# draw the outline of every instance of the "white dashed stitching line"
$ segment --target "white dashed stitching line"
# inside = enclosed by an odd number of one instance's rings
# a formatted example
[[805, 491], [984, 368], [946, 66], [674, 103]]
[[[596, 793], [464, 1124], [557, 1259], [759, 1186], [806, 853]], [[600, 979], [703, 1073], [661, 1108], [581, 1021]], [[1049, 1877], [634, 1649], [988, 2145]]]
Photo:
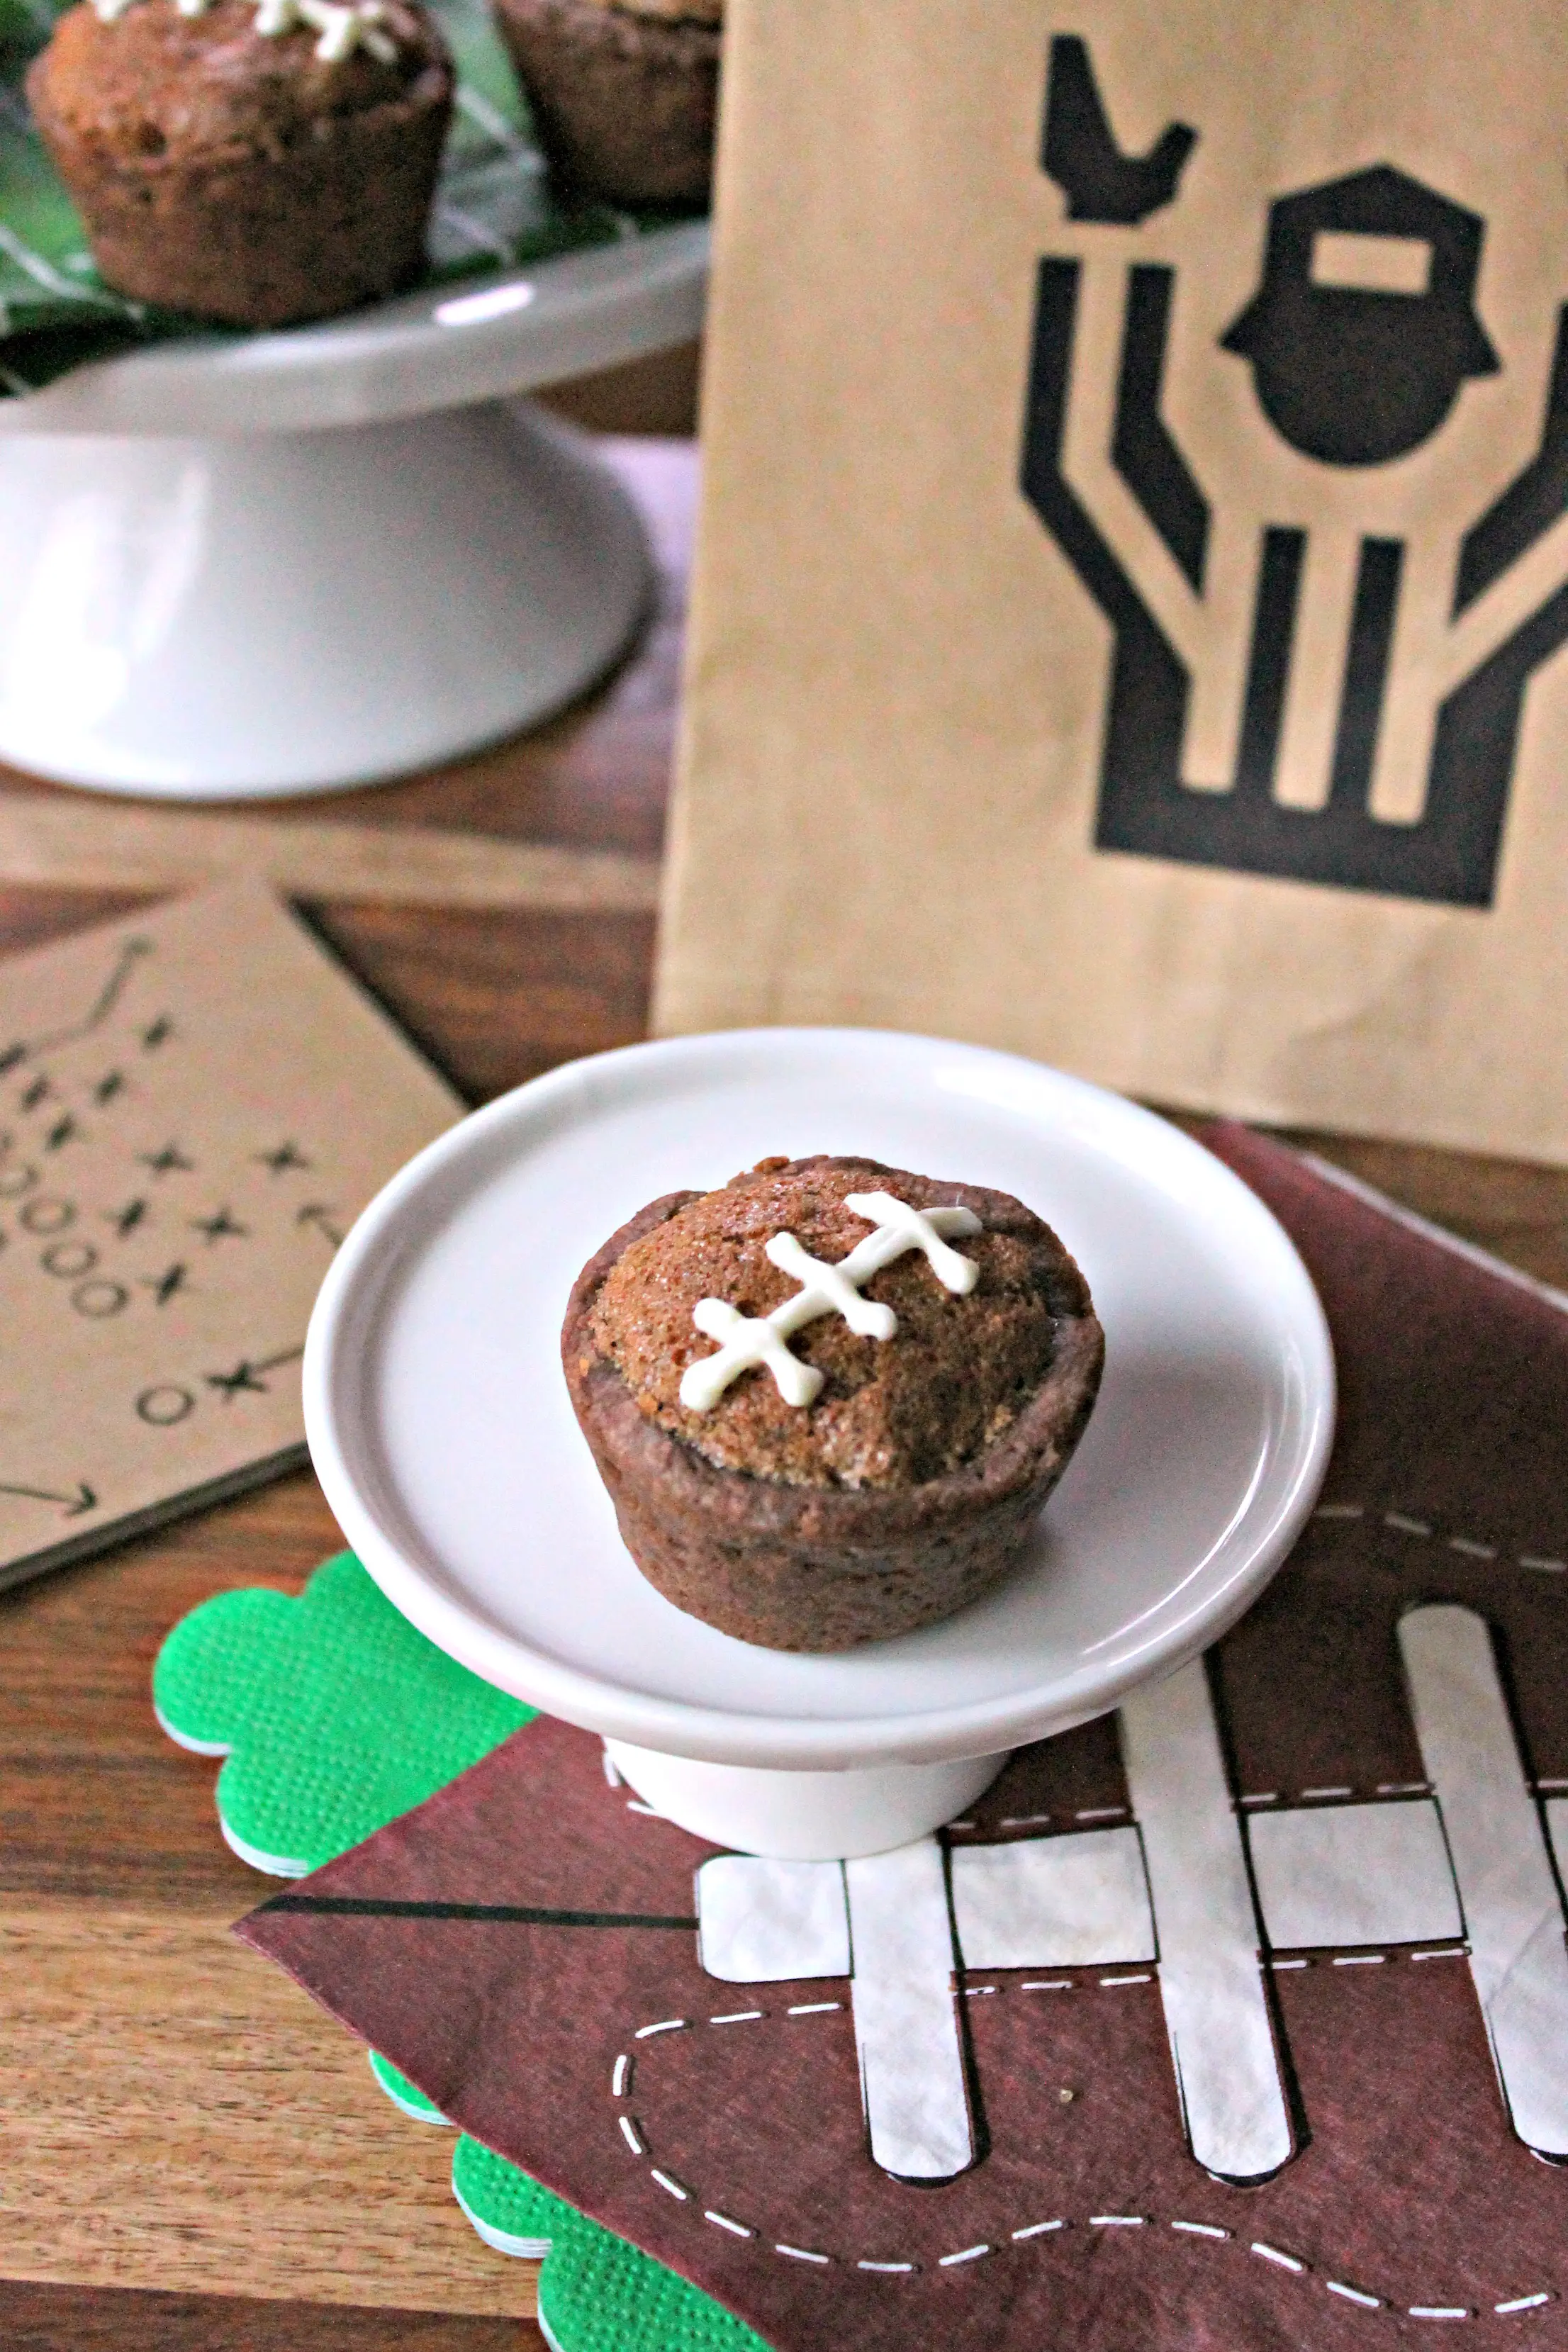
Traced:
[[974, 1998], [996, 1994], [1000, 1989], [994, 1985], [963, 1988], [964, 1998]]
[[1337, 1968], [1354, 1967], [1368, 1965], [1383, 1965], [1386, 1958], [1385, 1954], [1338, 1956], [1333, 1958], [1332, 1965]]
[[1309, 2266], [1303, 2261], [1264, 2242], [1251, 2242], [1249, 2250], [1255, 2255], [1273, 2264], [1297, 2274], [1306, 2273]]
[[[1462, 1556], [1484, 1562], [1500, 1561], [1533, 1572], [1562, 1575], [1568, 1574], [1568, 1558], [1522, 1551], [1507, 1556], [1500, 1547], [1460, 1532], [1444, 1538], [1447, 1549]], [[1434, 1525], [1396, 1510], [1381, 1513], [1382, 1524], [1395, 1531], [1426, 1539], [1434, 1537]], [[1361, 1505], [1331, 1505], [1318, 1507], [1313, 1518], [1325, 1521], [1350, 1521], [1363, 1519], [1368, 1513]]]
[[[1358, 1791], [1353, 1784], [1322, 1784], [1297, 1791], [1294, 1801], [1298, 1803], [1322, 1802], [1357, 1799]], [[1432, 1790], [1430, 1782], [1381, 1782], [1374, 1785], [1373, 1794], [1385, 1798], [1415, 1798], [1431, 1796]], [[1244, 1795], [1236, 1800], [1237, 1805], [1244, 1808], [1279, 1803], [1279, 1792]], [[1568, 1778], [1554, 1783], [1540, 1780], [1534, 1784], [1538, 1790], [1555, 1786], [1568, 1790]]]
[[1070, 1979], [1044, 1981], [1026, 1981], [1019, 1989], [1026, 1992], [1052, 1991], [1075, 1989], [1075, 1981]]
[[1324, 2283], [1327, 2292], [1366, 2309], [1379, 2309], [1383, 2307], [1380, 2298], [1345, 2284], [1327, 2279]]
[[1276, 1972], [1303, 1969], [1308, 1968], [1312, 1964], [1304, 1958], [1283, 1959], [1270, 1958], [1269, 1966]]
[[708, 2021], [710, 2025], [721, 2026], [743, 2021], [755, 2021], [764, 2018], [765, 2012], [759, 2009], [747, 2011], [719, 2014], [710, 2016]]
[[1103, 1977], [1097, 1980], [1101, 1988], [1113, 1988], [1139, 1984], [1147, 1984], [1153, 1980], [1151, 1973], [1142, 1973]]
[[1074, 1817], [1078, 1821], [1084, 1822], [1119, 1818], [1127, 1814], [1126, 1805], [1116, 1805], [1081, 1809], [1076, 1811]]
[[1413, 1962], [1419, 1962], [1453, 1958], [1468, 1958], [1468, 1947], [1460, 1946], [1415, 1952], [1410, 1956]]
[[[1305, 2260], [1262, 2241], [1251, 2241], [1250, 2253], [1295, 2275], [1310, 2275], [1311, 2267]], [[1324, 2279], [1325, 2291], [1364, 2310], [1384, 2309], [1381, 2298], [1342, 2281]], [[1470, 2306], [1406, 2305], [1409, 2317], [1436, 2322], [1463, 2321], [1477, 2315]], [[1558, 2299], [1553, 2290], [1542, 2290], [1492, 2305], [1497, 2315], [1509, 2315], [1539, 2308]], [[1168, 2225], [1176, 2231], [1218, 2242], [1228, 2242], [1231, 2232], [1219, 2225], [1174, 2217]], [[1020, 2243], [1071, 2227], [1068, 2217], [1057, 2217], [1012, 2230], [1010, 2242]], [[1143, 2214], [1107, 2212], [1087, 2216], [1089, 2228], [1143, 2228], [1151, 2218]], [[831, 2266], [836, 2258], [825, 2252], [775, 2241], [773, 2250], [781, 2256], [820, 2266]], [[715, 2209], [701, 2209], [705, 2221], [742, 2240], [755, 2239], [756, 2230]], [[919, 2272], [919, 2262], [881, 2262], [860, 2258], [855, 2268], [867, 2273], [902, 2276]], [[959, 2266], [997, 2251], [989, 2241], [937, 2258], [937, 2267]], [[661, 2168], [649, 2166], [649, 2177], [678, 2202], [691, 2202], [692, 2192]], [[648, 2152], [632, 2118], [622, 2113], [616, 2120], [628, 2148], [640, 2157]], [[617, 2058], [611, 2083], [615, 2096], [628, 2089], [633, 2060], [625, 2053]], [[636, 2030], [636, 2039], [687, 2028], [689, 2020], [666, 2020]], [[803, 2015], [839, 2010], [842, 2002], [798, 2004], [787, 2013]], [[1451, 1947], [1410, 1955], [1412, 1958], [1463, 1958], [1465, 1947]], [[1071, 1979], [1058, 1979], [1025, 1985], [1023, 1990], [1073, 1990]], [[750, 2011], [714, 2019], [710, 2022], [751, 2021], [767, 2013]], [[1335, 1965], [1358, 1965], [1391, 1955], [1342, 1956]], [[1304, 1967], [1306, 1960], [1272, 1961], [1275, 1968]], [[1143, 1976], [1099, 1980], [1121, 1983], [1152, 1980]]]
[[1026, 1816], [1004, 1817], [998, 1825], [1004, 1829], [1047, 1825], [1053, 1817], [1048, 1811]]

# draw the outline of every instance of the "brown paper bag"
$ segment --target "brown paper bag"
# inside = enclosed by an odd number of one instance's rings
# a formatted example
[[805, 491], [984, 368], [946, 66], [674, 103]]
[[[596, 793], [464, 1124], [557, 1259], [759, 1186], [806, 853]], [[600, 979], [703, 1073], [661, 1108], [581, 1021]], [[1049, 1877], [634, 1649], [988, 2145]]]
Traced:
[[1539, 0], [1286, 0], [1266, 10], [1223, 0], [731, 0], [705, 416], [707, 478], [656, 1018], [664, 1030], [763, 1022], [867, 1022], [986, 1039], [1172, 1103], [1568, 1161], [1568, 965], [1563, 931], [1568, 597], [1568, 33]]

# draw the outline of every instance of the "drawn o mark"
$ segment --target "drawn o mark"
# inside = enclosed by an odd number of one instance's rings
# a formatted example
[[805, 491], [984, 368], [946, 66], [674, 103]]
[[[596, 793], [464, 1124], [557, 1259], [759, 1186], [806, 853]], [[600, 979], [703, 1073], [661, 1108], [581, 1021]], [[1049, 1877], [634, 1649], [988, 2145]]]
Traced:
[[18, 1199], [29, 1191], [38, 1181], [37, 1170], [30, 1165], [23, 1165], [0, 1171], [0, 1199]]
[[171, 1426], [184, 1420], [195, 1409], [195, 1398], [188, 1389], [172, 1384], [160, 1384], [144, 1391], [137, 1397], [135, 1410], [143, 1421], [156, 1427]]
[[121, 1310], [128, 1304], [129, 1293], [120, 1283], [105, 1278], [82, 1282], [71, 1294], [71, 1304], [77, 1311], [94, 1319], [107, 1318]]
[[39, 1235], [58, 1234], [68, 1228], [76, 1217], [75, 1203], [51, 1195], [30, 1201], [20, 1213], [20, 1222], [29, 1233]]
[[41, 1264], [46, 1271], [58, 1278], [74, 1279], [89, 1274], [98, 1262], [98, 1250], [87, 1242], [56, 1243], [42, 1254]]

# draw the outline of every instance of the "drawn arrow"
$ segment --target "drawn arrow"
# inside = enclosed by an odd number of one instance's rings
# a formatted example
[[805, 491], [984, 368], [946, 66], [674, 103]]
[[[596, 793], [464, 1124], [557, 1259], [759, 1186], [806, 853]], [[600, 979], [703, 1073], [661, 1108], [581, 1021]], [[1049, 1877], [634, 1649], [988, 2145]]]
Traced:
[[338, 1213], [331, 1203], [314, 1202], [304, 1205], [296, 1213], [296, 1226], [315, 1225], [334, 1247], [341, 1245], [345, 1235], [331, 1221]]
[[154, 941], [143, 937], [133, 937], [122, 942], [117, 959], [90, 1009], [81, 1021], [30, 1039], [13, 1042], [0, 1056], [0, 1070], [8, 1069], [26, 1059], [82, 1039], [104, 1023], [115, 1008], [140, 959], [154, 952]]
[[153, 940], [142, 937], [133, 937], [121, 943], [120, 954], [99, 995], [82, 1021], [31, 1041], [29, 1050], [36, 1054], [84, 1037], [109, 1019], [128, 982], [138, 960], [155, 951]]
[[226, 1404], [231, 1402], [236, 1393], [245, 1391], [267, 1394], [267, 1382], [258, 1376], [300, 1358], [304, 1352], [302, 1344], [278, 1353], [267, 1359], [257, 1360], [242, 1358], [232, 1372], [208, 1373], [203, 1376], [207, 1385], [221, 1391]]
[[98, 1499], [94, 1489], [84, 1481], [79, 1483], [75, 1495], [64, 1494], [21, 1486], [0, 1483], [0, 1494], [7, 1494], [65, 1506], [62, 1515], [69, 1518], [97, 1507]]

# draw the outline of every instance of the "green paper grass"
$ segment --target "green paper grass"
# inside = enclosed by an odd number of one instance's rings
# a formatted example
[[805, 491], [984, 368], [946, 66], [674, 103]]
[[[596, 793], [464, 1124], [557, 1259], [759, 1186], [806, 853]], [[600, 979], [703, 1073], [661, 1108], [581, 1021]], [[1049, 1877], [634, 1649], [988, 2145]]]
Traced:
[[[218, 1776], [217, 1804], [222, 1832], [242, 1858], [274, 1875], [297, 1876], [316, 1869], [447, 1784], [534, 1717], [535, 1711], [506, 1696], [437, 1651], [386, 1601], [353, 1553], [343, 1552], [320, 1566], [299, 1599], [259, 1588], [222, 1594], [198, 1607], [166, 1637], [153, 1671], [153, 1705], [165, 1732], [188, 1750], [226, 1759]], [[479, 2236], [502, 2253], [541, 2259], [540, 2324], [557, 2352], [768, 2352], [762, 2339], [709, 2296], [582, 2214], [468, 2136], [459, 2136], [453, 2160], [453, 2193]], [[441, 2111], [380, 2053], [370, 2053], [371, 2070], [382, 2090], [411, 2120], [444, 2126]]]
[[460, 2137], [453, 2163], [453, 2191], [480, 2236], [504, 2252], [546, 2257], [539, 2286], [539, 2321], [547, 2339], [562, 2352], [768, 2352], [762, 2338], [710, 2298], [653, 2259], [599, 2226], [477, 2142]]
[[225, 1593], [205, 1603], [175, 1627], [164, 1643], [154, 1671], [153, 1701], [168, 1736], [198, 1753], [226, 1756], [216, 1790], [223, 1833], [242, 1858], [275, 1875], [299, 1876], [316, 1869], [447, 1784], [532, 1718], [536, 1711], [502, 1694], [442, 1654], [386, 1602], [355, 1556], [345, 1551], [319, 1568], [299, 1600], [260, 1588]]
[[387, 2097], [411, 2120], [450, 2128], [448, 2120], [436, 2105], [379, 2053], [373, 2050], [368, 2054], [373, 2077]]

